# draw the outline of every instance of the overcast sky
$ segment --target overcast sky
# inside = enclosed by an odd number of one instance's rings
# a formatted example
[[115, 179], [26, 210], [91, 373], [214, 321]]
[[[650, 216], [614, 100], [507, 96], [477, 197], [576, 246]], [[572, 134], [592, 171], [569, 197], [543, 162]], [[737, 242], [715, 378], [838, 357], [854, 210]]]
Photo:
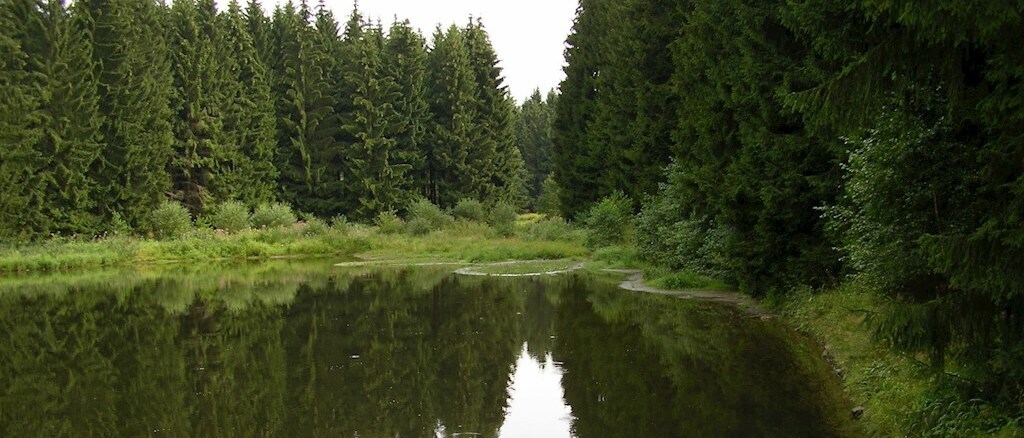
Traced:
[[[564, 75], [562, 71], [564, 42], [571, 28], [577, 4], [575, 0], [360, 0], [358, 9], [370, 20], [380, 19], [387, 29], [396, 16], [400, 19], [409, 19], [413, 26], [420, 29], [429, 40], [437, 24], [446, 27], [454, 23], [463, 27], [471, 16], [481, 18], [500, 59], [507, 85], [517, 101], [521, 102], [539, 87], [543, 93], [557, 87]], [[332, 9], [337, 20], [342, 23], [348, 19], [352, 9], [352, 0], [326, 0], [327, 6]], [[269, 11], [287, 0], [263, 0], [264, 7]], [[311, 5], [317, 5], [317, 0], [309, 0]]]

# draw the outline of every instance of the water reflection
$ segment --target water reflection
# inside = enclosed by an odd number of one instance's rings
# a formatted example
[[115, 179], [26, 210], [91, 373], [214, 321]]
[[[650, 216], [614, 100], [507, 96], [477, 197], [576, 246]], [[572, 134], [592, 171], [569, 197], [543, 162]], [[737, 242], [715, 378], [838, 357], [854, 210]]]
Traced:
[[604, 437], [625, 436], [828, 436], [848, 433], [834, 383], [822, 377], [828, 372], [811, 351], [772, 324], [749, 320], [729, 310], [616, 290], [611, 283], [583, 274], [545, 279], [496, 279], [454, 276], [445, 268], [339, 270], [326, 263], [281, 261], [244, 265], [160, 266], [129, 270], [0, 279], [0, 436], [359, 436], [363, 437], [486, 436]]

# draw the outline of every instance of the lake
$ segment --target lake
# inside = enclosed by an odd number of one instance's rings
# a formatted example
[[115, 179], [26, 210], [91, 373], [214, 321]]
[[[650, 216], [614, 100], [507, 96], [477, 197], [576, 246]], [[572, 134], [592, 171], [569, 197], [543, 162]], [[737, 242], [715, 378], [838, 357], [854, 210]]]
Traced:
[[853, 436], [848, 404], [819, 348], [771, 319], [763, 319], [726, 306], [618, 289], [618, 276], [582, 272], [546, 277], [506, 278], [460, 276], [450, 267], [336, 267], [327, 261], [286, 261], [168, 265], [0, 279], [0, 436], [339, 437], [668, 437]]

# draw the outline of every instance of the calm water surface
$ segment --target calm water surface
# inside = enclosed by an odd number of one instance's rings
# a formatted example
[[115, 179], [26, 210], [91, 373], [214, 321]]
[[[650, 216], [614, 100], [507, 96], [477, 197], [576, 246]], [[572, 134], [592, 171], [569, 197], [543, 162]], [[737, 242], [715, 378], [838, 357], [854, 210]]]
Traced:
[[160, 267], [0, 279], [0, 436], [339, 437], [659, 437], [852, 436], [847, 404], [816, 349], [777, 325], [720, 306], [618, 290], [614, 278], [582, 273], [542, 279], [461, 277], [441, 268], [336, 268], [325, 262], [276, 261], [271, 263]]

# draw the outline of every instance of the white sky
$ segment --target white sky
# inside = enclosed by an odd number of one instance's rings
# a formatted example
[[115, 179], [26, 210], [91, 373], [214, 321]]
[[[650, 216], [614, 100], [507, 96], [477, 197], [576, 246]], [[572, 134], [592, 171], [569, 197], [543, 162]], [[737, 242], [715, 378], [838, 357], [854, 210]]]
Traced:
[[[463, 27], [471, 16], [481, 18], [499, 57], [511, 94], [521, 103], [538, 87], [544, 95], [549, 89], [556, 88], [564, 76], [564, 42], [571, 28], [578, 0], [360, 0], [359, 9], [368, 20], [380, 19], [387, 29], [397, 15], [399, 20], [407, 19], [429, 39], [438, 23], [446, 28], [452, 23]], [[333, 11], [337, 20], [343, 24], [349, 17], [352, 7], [352, 0], [325, 0], [326, 5]], [[263, 0], [264, 8], [271, 12], [276, 4], [283, 4], [287, 0]], [[310, 6], [316, 6], [317, 0], [309, 0]]]

